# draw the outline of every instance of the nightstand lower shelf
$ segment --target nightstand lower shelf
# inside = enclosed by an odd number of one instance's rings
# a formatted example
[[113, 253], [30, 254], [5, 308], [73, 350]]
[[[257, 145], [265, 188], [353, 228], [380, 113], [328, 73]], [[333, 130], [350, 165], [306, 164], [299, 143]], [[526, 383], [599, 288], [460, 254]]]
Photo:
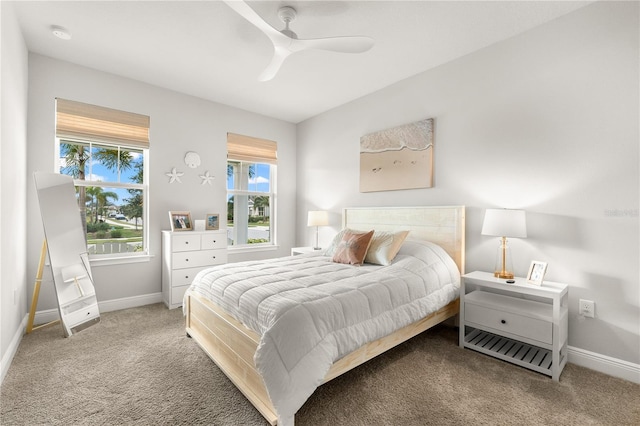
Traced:
[[497, 335], [478, 329], [472, 329], [472, 331], [465, 335], [464, 342], [464, 346], [477, 351], [541, 373], [549, 376], [553, 376], [552, 367], [552, 351], [512, 339]]

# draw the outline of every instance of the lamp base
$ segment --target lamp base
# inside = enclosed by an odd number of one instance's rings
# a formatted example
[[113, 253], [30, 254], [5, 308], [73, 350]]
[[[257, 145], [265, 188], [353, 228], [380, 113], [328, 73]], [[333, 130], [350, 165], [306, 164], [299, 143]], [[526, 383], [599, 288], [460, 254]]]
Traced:
[[495, 277], [503, 279], [510, 279], [514, 278], [514, 274], [510, 272], [504, 271], [495, 271], [494, 274]]
[[315, 251], [322, 250], [322, 248], [320, 247], [313, 247], [314, 252]]

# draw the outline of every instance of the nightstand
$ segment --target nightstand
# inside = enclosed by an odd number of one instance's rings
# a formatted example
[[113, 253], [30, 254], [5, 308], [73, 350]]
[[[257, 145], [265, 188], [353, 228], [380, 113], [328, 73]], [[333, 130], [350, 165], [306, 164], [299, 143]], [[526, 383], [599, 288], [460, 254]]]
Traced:
[[530, 284], [525, 278], [515, 277], [515, 284], [509, 284], [503, 279], [495, 278], [492, 273], [476, 271], [462, 276], [460, 292], [460, 328], [459, 343], [462, 348], [469, 348], [483, 353], [550, 376], [557, 382], [567, 360], [568, 322], [568, 285], [545, 281], [542, 286]]
[[292, 256], [297, 255], [311, 253], [322, 253], [323, 249], [316, 250], [315, 251], [313, 247], [295, 247], [291, 249], [291, 254]]

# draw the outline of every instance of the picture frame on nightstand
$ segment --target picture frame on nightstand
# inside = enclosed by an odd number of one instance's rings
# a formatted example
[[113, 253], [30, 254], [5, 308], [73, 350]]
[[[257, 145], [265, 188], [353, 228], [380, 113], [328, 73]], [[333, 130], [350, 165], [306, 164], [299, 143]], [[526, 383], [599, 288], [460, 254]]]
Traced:
[[171, 231], [189, 231], [193, 230], [193, 226], [191, 217], [191, 213], [188, 211], [171, 211], [169, 212], [171, 227]]
[[527, 276], [527, 282], [536, 285], [541, 286], [543, 282], [544, 276], [546, 274], [547, 266], [547, 262], [535, 261], [534, 259], [531, 263]]

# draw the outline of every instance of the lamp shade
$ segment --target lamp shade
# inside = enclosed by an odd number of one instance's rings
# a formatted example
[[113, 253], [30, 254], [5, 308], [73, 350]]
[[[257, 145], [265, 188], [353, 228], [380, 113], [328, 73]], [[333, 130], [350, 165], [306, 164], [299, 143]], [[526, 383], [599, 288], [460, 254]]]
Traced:
[[481, 235], [486, 235], [504, 237], [527, 238], [525, 210], [502, 209], [486, 209]]
[[328, 226], [329, 224], [328, 211], [308, 211], [308, 221], [307, 226]]

